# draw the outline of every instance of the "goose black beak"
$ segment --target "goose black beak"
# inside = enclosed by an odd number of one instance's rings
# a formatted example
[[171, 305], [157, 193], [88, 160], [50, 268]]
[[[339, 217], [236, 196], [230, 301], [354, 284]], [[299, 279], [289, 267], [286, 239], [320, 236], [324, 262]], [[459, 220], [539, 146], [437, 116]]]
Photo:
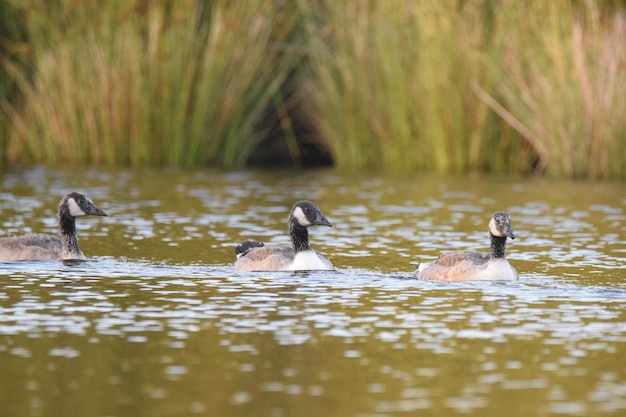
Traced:
[[318, 210], [317, 216], [313, 224], [317, 225], [321, 225], [325, 226], [332, 227], [332, 225], [330, 221], [320, 212]]
[[94, 205], [92, 205], [89, 209], [89, 211], [85, 214], [89, 215], [102, 216], [108, 217], [108, 214]]
[[513, 231], [510, 225], [507, 225], [504, 231], [504, 234], [508, 237], [512, 239], [515, 239], [515, 236]]

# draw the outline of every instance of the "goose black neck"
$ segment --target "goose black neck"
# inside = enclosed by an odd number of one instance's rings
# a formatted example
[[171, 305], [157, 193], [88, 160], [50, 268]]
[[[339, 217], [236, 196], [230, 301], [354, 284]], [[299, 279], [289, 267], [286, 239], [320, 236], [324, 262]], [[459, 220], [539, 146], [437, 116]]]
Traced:
[[75, 218], [69, 214], [69, 210], [66, 206], [62, 206], [59, 210], [59, 225], [62, 244], [62, 250], [65, 257], [67, 254], [76, 255], [80, 255], [81, 253], [80, 249], [79, 249], [75, 223]]
[[506, 236], [502, 237], [496, 236], [490, 233], [491, 239], [491, 254], [493, 258], [505, 258], [506, 242], [507, 238]]
[[307, 228], [298, 225], [290, 221], [289, 228], [289, 233], [291, 237], [292, 241], [293, 248], [295, 253], [311, 249], [309, 244], [308, 233]]

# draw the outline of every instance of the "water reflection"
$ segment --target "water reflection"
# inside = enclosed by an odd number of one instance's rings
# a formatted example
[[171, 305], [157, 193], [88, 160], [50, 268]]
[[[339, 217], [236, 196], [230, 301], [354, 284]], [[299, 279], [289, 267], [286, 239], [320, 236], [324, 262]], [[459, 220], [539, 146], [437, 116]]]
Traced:
[[[418, 411], [432, 415], [621, 415], [626, 408], [626, 314], [623, 254], [626, 248], [625, 199], [619, 185], [563, 183], [513, 179], [416, 178], [346, 177], [324, 172], [289, 173], [149, 171], [123, 172], [65, 172], [37, 169], [2, 175], [1, 215], [4, 235], [27, 231], [56, 233], [55, 212], [59, 197], [70, 188], [85, 192], [112, 216], [103, 221], [78, 224], [81, 247], [90, 261], [72, 265], [49, 261], [0, 263], [0, 370], [0, 415], [42, 416], [243, 415], [379, 416]], [[236, 273], [231, 269], [236, 241], [250, 237], [281, 243], [288, 242], [285, 221], [289, 207], [300, 197], [315, 200], [336, 227], [311, 232], [312, 245], [329, 256], [339, 271], [310, 273]], [[434, 258], [441, 250], [489, 248], [485, 222], [496, 209], [508, 209], [518, 238], [509, 245], [509, 258], [522, 276], [518, 282], [438, 283], [410, 280], [411, 260]]]

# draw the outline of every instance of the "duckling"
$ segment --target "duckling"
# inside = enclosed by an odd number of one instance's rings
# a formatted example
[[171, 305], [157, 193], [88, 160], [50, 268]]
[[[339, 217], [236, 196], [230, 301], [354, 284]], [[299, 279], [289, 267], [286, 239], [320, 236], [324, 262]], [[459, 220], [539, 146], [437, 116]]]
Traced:
[[422, 264], [417, 264], [416, 279], [423, 280], [461, 281], [470, 280], [514, 280], [518, 278], [517, 270], [510, 265], [505, 256], [506, 243], [507, 237], [515, 239], [509, 214], [503, 211], [498, 211], [492, 217], [488, 226], [491, 242], [491, 253], [481, 253], [470, 251], [455, 251], [442, 254], [433, 262]]
[[259, 242], [251, 241], [244, 242], [235, 249], [237, 259], [234, 265], [234, 269], [240, 271], [274, 271], [297, 270], [328, 270], [333, 269], [332, 263], [321, 254], [310, 247], [308, 236], [308, 227], [318, 225], [332, 227], [331, 223], [322, 213], [315, 203], [307, 201], [300, 201], [295, 203], [288, 217], [288, 228], [292, 243], [292, 247], [273, 245], [265, 245]]
[[22, 236], [0, 238], [0, 261], [31, 260], [53, 260], [57, 259], [68, 260], [86, 260], [78, 245], [75, 223], [75, 218], [89, 215], [108, 216], [105, 212], [95, 206], [91, 199], [77, 192], [73, 192], [66, 195], [61, 199], [58, 210], [60, 238], [44, 234], [34, 234]]

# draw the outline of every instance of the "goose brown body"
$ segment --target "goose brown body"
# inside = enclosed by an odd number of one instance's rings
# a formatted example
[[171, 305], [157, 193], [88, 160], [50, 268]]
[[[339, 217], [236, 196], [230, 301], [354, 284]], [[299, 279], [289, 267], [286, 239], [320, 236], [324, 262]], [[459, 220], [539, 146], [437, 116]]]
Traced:
[[237, 260], [235, 264], [235, 270], [246, 271], [277, 271], [288, 270], [293, 263], [295, 256], [293, 248], [285, 246], [273, 245], [251, 248], [240, 257]]
[[332, 227], [332, 225], [315, 204], [308, 201], [299, 201], [293, 207], [288, 218], [288, 227], [292, 243], [291, 247], [276, 245], [265, 245], [259, 242], [247, 241], [236, 247], [237, 260], [234, 265], [234, 269], [240, 271], [274, 271], [297, 270], [322, 270], [333, 269], [332, 263], [321, 254], [310, 247], [308, 236], [308, 226], [321, 225]]
[[418, 269], [415, 274], [416, 279], [425, 280], [458, 281], [473, 280], [513, 280], [518, 278], [517, 271], [509, 263], [505, 255], [507, 238], [515, 239], [512, 228], [509, 214], [499, 210], [493, 216], [489, 223], [489, 230], [491, 242], [491, 249], [489, 253], [482, 253], [470, 251], [455, 251], [442, 254], [433, 262], [417, 265]]

